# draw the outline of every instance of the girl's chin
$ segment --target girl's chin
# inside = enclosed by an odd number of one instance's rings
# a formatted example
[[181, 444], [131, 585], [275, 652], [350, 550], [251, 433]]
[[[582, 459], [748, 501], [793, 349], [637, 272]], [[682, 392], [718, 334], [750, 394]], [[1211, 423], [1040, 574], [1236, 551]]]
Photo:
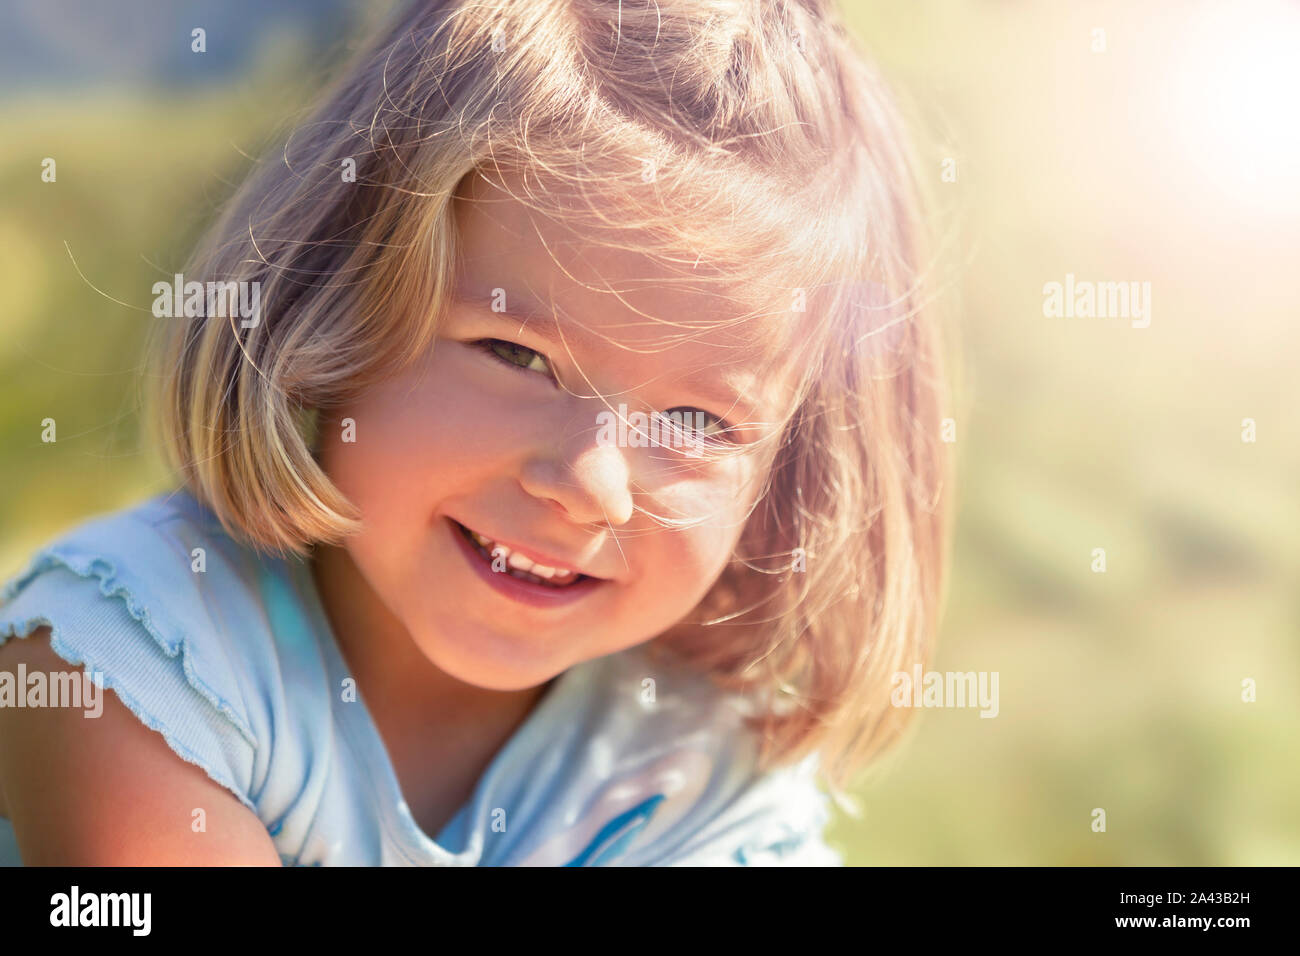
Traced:
[[[488, 691], [511, 692], [526, 690], [547, 682], [584, 658], [574, 659], [570, 653], [561, 654], [549, 653], [544, 643], [535, 635], [528, 637], [509, 634], [475, 625], [465, 624], [455, 636], [441, 634], [416, 642], [424, 654], [439, 670], [458, 681]], [[571, 653], [572, 646], [563, 649]]]

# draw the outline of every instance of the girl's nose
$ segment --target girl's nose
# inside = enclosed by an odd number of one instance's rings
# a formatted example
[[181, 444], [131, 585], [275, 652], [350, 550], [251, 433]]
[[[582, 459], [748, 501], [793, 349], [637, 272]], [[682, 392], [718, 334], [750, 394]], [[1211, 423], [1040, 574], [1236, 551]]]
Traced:
[[553, 501], [574, 523], [624, 525], [633, 515], [633, 503], [626, 449], [597, 443], [595, 428], [585, 428], [562, 443], [539, 447], [523, 466], [519, 482], [526, 491], [536, 498]]

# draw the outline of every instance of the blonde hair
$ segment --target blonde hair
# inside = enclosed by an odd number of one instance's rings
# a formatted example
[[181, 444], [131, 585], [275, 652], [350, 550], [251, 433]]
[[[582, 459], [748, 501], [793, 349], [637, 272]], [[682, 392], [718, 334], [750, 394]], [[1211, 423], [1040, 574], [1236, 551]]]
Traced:
[[[939, 339], [925, 279], [920, 190], [899, 118], [882, 81], [858, 53], [833, 4], [819, 0], [482, 0], [408, 3], [344, 71], [308, 122], [241, 186], [187, 268], [187, 278], [261, 283], [262, 315], [251, 329], [217, 316], [167, 324], [157, 341], [156, 416], [171, 463], [232, 534], [261, 549], [303, 554], [318, 542], [336, 543], [360, 529], [360, 515], [331, 482], [313, 455], [312, 415], [328, 414], [432, 347], [456, 268], [453, 199], [468, 174], [508, 168], [524, 171], [528, 204], [558, 222], [582, 223], [584, 240], [635, 250], [699, 287], [715, 287], [758, 311], [790, 313], [796, 296], [805, 307], [790, 353], [801, 369], [792, 412], [767, 451], [767, 481], [731, 563], [690, 618], [652, 643], [725, 686], [753, 692], [764, 704], [752, 718], [765, 765], [790, 762], [816, 749], [833, 792], [898, 735], [910, 710], [889, 706], [891, 675], [927, 661], [937, 624], [947, 562], [949, 461], [938, 432], [945, 396]], [[340, 174], [348, 160], [355, 164], [355, 182]]]

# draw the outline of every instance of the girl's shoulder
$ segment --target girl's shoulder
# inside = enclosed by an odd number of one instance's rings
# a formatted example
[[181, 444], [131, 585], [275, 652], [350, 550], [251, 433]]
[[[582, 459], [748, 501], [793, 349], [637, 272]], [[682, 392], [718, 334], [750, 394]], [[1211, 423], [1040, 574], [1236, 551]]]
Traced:
[[285, 669], [309, 667], [316, 654], [299, 641], [296, 660], [285, 660], [295, 645], [275, 636], [276, 588], [289, 594], [288, 564], [258, 554], [227, 535], [215, 516], [184, 490], [160, 494], [133, 506], [85, 520], [40, 548], [0, 592], [0, 644], [49, 627], [51, 649], [70, 664], [82, 665], [95, 683], [114, 692], [143, 723], [162, 734], [177, 755], [200, 766], [252, 810], [266, 779], [265, 743], [274, 724]]
[[233, 542], [213, 515], [183, 489], [158, 495], [133, 506], [84, 520], [36, 551], [25, 569], [8, 581], [0, 592], [0, 608], [10, 620], [18, 603], [30, 604], [33, 594], [54, 594], [77, 605], [98, 599], [118, 600], [132, 618], [172, 653], [180, 646], [188, 632], [201, 631], [219, 611], [209, 597], [221, 588], [237, 606], [253, 553]]

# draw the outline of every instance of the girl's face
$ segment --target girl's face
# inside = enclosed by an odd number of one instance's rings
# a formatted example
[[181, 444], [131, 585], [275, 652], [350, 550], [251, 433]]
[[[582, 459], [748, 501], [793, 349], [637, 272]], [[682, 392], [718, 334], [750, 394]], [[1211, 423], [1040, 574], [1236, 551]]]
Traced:
[[[337, 413], [356, 422], [351, 436], [333, 420], [322, 439], [321, 458], [329, 475], [362, 513], [365, 530], [346, 542], [358, 588], [378, 599], [373, 610], [399, 624], [434, 665], [457, 679], [486, 689], [517, 690], [541, 684], [575, 664], [650, 640], [678, 622], [698, 604], [726, 565], [761, 483], [759, 443], [782, 413], [785, 379], [747, 353], [735, 329], [697, 330], [701, 319], [730, 316], [720, 301], [670, 288], [649, 288], [649, 261], [634, 254], [584, 245], [502, 194], [471, 181], [464, 196], [487, 202], [457, 202], [461, 262], [455, 298], [430, 355]], [[676, 447], [619, 447], [616, 428], [602, 432], [599, 414], [622, 404], [632, 411], [699, 412], [707, 433], [730, 426], [730, 442], [750, 452], [711, 461]], [[687, 331], [655, 320], [676, 317], [697, 326]], [[510, 572], [542, 565], [525, 580]], [[467, 533], [488, 540], [484, 551]], [[650, 515], [674, 519], [668, 527]]]

